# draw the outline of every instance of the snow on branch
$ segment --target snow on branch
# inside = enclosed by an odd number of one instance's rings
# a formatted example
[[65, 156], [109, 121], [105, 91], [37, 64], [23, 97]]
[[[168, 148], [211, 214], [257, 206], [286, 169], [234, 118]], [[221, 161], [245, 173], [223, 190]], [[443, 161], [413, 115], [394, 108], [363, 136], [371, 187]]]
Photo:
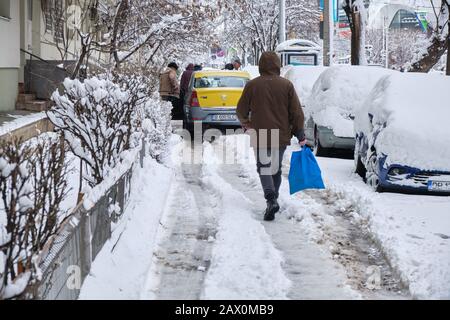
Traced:
[[102, 182], [105, 177], [121, 160], [122, 152], [136, 145], [141, 125], [142, 117], [141, 108], [146, 97], [142, 92], [143, 88], [137, 79], [130, 79], [125, 85], [121, 86], [108, 79], [94, 77], [83, 81], [66, 79], [63, 84], [64, 88], [63, 92], [56, 91], [52, 96], [55, 105], [46, 113], [50, 120], [63, 135], [73, 153], [83, 161], [90, 170], [84, 174], [84, 178], [92, 187]]
[[59, 136], [42, 137], [42, 136], [23, 143], [17, 139], [7, 142], [0, 143], [0, 193], [1, 197], [0, 210], [0, 300], [21, 297], [28, 285], [40, 278], [40, 271], [38, 265], [39, 254], [49, 239], [55, 235], [66, 214], [59, 206], [68, 193], [68, 186], [65, 178], [68, 169], [65, 160], [66, 150]]

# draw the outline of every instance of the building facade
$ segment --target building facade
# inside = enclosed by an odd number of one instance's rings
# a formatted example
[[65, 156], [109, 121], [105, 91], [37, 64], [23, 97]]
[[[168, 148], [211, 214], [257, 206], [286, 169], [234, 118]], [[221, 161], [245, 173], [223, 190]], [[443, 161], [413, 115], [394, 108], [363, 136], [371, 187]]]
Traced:
[[0, 111], [9, 111], [14, 109], [16, 99], [18, 94], [19, 72], [21, 63], [20, 60], [20, 40], [21, 36], [20, 21], [20, 8], [19, 1], [15, 0], [0, 0], [0, 40], [2, 44], [0, 47]]
[[[90, 7], [94, 1], [86, 0], [75, 1], [69, 0], [0, 0], [0, 59], [0, 112], [14, 110], [19, 93], [23, 92], [35, 94], [33, 84], [44, 82], [52, 83], [56, 79], [48, 79], [53, 74], [58, 74], [58, 81], [65, 73], [61, 66], [66, 67], [71, 63], [78, 60], [80, 49], [80, 40], [77, 29], [83, 32], [90, 32], [95, 20]], [[106, 63], [106, 55], [98, 53], [98, 57], [92, 56], [91, 61], [99, 64]], [[37, 97], [42, 100], [48, 98], [49, 92], [38, 92]], [[47, 91], [54, 90], [47, 85]]]

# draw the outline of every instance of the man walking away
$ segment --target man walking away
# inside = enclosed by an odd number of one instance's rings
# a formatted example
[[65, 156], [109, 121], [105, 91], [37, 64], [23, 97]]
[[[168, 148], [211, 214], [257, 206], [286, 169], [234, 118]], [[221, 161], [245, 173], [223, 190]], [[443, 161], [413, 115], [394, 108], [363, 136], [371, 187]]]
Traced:
[[253, 131], [252, 143], [257, 161], [257, 168], [267, 204], [267, 208], [264, 214], [264, 221], [274, 221], [276, 213], [281, 209], [278, 203], [279, 192], [282, 180], [282, 162], [286, 147], [290, 144], [292, 137], [296, 136], [303, 147], [306, 143], [304, 131], [304, 116], [299, 99], [292, 83], [287, 79], [280, 77], [281, 61], [275, 52], [264, 52], [259, 62], [259, 69], [261, 76], [248, 82], [237, 107], [237, 115], [244, 129]]
[[182, 75], [180, 85], [180, 97], [181, 107], [183, 108], [185, 96], [189, 88], [190, 81], [193, 73], [194, 71], [194, 64], [190, 63], [185, 70]]
[[160, 76], [160, 88], [159, 92], [162, 100], [171, 102], [173, 107], [172, 114], [172, 120], [181, 120], [183, 113], [181, 106], [180, 99], [180, 86], [177, 77], [177, 72], [179, 68], [175, 62], [173, 62], [168, 65], [168, 67]]

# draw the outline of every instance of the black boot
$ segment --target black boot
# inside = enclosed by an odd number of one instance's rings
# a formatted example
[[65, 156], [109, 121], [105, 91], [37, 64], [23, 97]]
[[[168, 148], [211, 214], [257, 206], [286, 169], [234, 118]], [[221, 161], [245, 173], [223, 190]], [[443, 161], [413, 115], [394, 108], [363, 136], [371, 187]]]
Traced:
[[275, 214], [280, 211], [280, 207], [276, 199], [272, 199], [267, 201], [267, 208], [265, 212], [264, 219], [266, 221], [274, 221], [275, 219]]

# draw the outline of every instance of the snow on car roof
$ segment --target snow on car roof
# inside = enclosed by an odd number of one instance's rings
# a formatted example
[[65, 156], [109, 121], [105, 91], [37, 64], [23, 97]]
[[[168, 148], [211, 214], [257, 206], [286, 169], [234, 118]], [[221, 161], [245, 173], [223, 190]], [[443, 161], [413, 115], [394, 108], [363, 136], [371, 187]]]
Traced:
[[315, 122], [319, 125], [331, 128], [338, 137], [353, 137], [354, 134], [352, 117], [360, 107], [367, 96], [380, 78], [386, 75], [395, 73], [396, 71], [378, 67], [370, 66], [349, 66], [334, 66], [329, 68], [323, 72], [315, 83], [308, 99], [306, 102], [307, 107], [306, 112], [312, 116]]
[[319, 77], [327, 68], [323, 66], [288, 66], [283, 69], [283, 76], [289, 80], [294, 84], [296, 91], [302, 103], [306, 102], [306, 100], [310, 94], [314, 84]]
[[368, 114], [373, 115], [373, 127], [381, 130], [375, 143], [377, 151], [388, 156], [388, 163], [393, 164], [395, 163], [427, 170], [437, 170], [446, 171], [450, 170], [450, 128], [449, 124], [450, 118], [450, 77], [434, 74], [406, 73], [399, 73], [384, 77], [378, 82], [365, 101], [362, 108], [358, 112], [355, 123], [355, 131], [369, 134], [373, 131]]

